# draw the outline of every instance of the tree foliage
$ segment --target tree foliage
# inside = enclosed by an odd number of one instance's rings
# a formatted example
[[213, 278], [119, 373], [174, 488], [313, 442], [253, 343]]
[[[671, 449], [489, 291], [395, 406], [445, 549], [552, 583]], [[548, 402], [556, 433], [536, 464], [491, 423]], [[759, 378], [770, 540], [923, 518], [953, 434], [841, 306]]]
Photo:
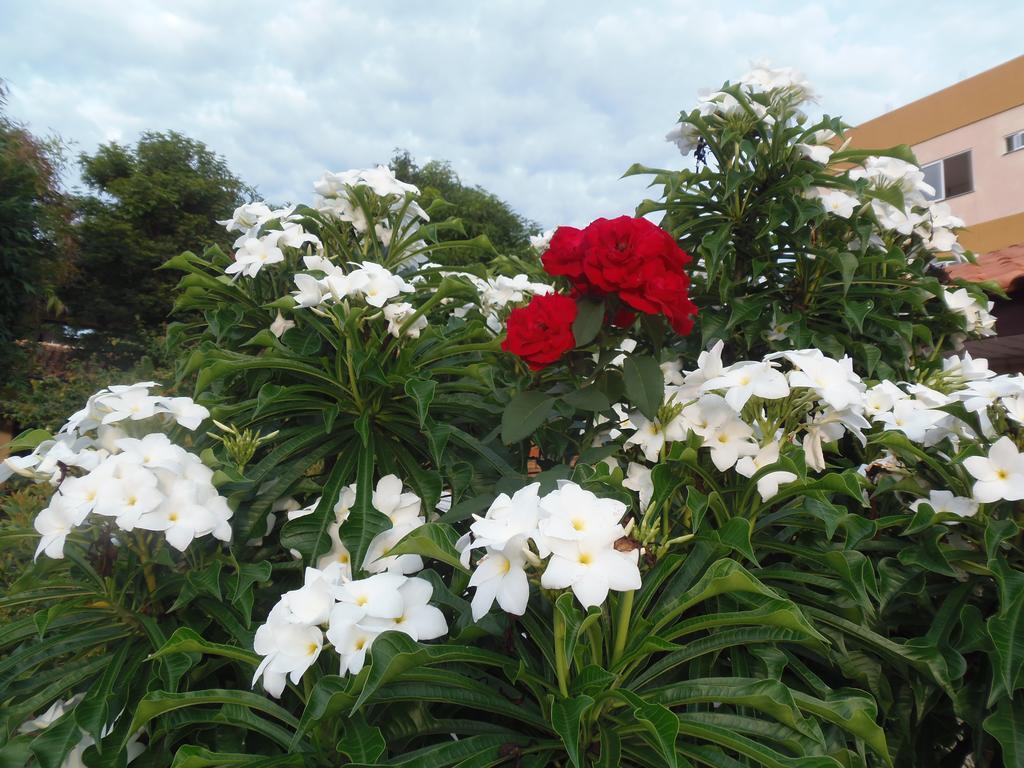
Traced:
[[171, 290], [176, 279], [156, 268], [188, 247], [219, 245], [227, 248], [232, 240], [214, 220], [226, 218], [251, 192], [229, 169], [225, 160], [201, 142], [173, 131], [144, 133], [133, 147], [114, 142], [100, 146], [94, 154], [83, 153], [79, 159], [83, 181], [92, 193], [79, 199], [78, 232], [81, 244], [81, 269], [67, 292], [67, 303], [74, 324], [114, 332], [131, 332], [140, 327], [154, 328], [165, 322], [172, 305]]
[[5, 114], [6, 89], [0, 80], [0, 364], [8, 366], [16, 351], [13, 342], [37, 327], [41, 318], [48, 309], [59, 309], [55, 292], [71, 273], [74, 248], [70, 227], [71, 210], [60, 183], [60, 171], [64, 161], [63, 146], [58, 138], [37, 138], [24, 126]]

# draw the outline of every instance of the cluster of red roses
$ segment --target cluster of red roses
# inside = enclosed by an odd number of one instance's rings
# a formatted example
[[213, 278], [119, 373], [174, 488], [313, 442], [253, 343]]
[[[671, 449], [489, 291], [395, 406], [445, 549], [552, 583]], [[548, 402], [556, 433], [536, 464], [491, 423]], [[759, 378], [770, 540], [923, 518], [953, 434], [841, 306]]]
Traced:
[[551, 275], [567, 277], [573, 284], [572, 295], [554, 294], [535, 296], [527, 307], [513, 310], [507, 321], [507, 337], [501, 348], [522, 357], [533, 370], [539, 370], [556, 361], [576, 344], [571, 328], [578, 312], [576, 299], [584, 296], [602, 299], [618, 299], [618, 306], [613, 300], [607, 307], [612, 324], [625, 327], [632, 323], [637, 312], [664, 315], [677, 333], [687, 335], [692, 329], [697, 307], [688, 297], [689, 279], [683, 268], [691, 259], [668, 233], [645, 219], [624, 216], [614, 219], [597, 219], [584, 229], [561, 227], [554, 234], [542, 259], [546, 271]]

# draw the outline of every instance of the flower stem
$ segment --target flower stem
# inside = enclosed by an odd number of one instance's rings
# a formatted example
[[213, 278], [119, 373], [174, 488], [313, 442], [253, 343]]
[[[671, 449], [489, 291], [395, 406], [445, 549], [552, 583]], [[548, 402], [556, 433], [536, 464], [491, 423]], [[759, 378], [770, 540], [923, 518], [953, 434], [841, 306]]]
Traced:
[[616, 618], [615, 637], [611, 660], [613, 666], [620, 660], [625, 648], [634, 600], [634, 591], [630, 590], [622, 594], [618, 602], [618, 609]]
[[568, 675], [568, 661], [565, 654], [565, 644], [566, 630], [564, 616], [555, 608], [553, 632], [556, 670], [559, 692], [564, 699], [568, 697], [567, 679]]

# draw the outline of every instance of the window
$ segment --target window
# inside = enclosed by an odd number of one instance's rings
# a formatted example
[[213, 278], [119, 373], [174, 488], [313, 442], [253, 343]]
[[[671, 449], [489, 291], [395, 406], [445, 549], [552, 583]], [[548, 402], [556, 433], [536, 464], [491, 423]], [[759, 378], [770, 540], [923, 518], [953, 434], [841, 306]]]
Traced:
[[[968, 151], [922, 166], [924, 181], [935, 189], [935, 194], [930, 199], [939, 200], [968, 193], [973, 191], [971, 153]], [[1021, 138], [1024, 140], [1024, 131]]]
[[1010, 135], [1006, 137], [1006, 152], [1008, 153], [1023, 149], [1024, 149], [1024, 130], [1022, 130]]

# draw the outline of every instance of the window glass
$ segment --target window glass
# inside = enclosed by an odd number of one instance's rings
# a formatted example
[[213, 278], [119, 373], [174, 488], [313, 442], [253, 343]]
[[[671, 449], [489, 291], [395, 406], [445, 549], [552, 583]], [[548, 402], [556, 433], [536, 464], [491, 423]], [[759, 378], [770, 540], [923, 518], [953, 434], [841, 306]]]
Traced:
[[950, 197], [973, 191], [971, 160], [970, 151], [944, 159], [943, 164], [943, 174], [945, 186], [945, 197]]
[[927, 164], [921, 167], [924, 174], [924, 181], [932, 187], [935, 191], [933, 195], [928, 195], [928, 199], [934, 200], [943, 198], [942, 161]]
[[1006, 152], [1012, 152], [1024, 148], [1024, 131], [1021, 131], [1006, 137]]

